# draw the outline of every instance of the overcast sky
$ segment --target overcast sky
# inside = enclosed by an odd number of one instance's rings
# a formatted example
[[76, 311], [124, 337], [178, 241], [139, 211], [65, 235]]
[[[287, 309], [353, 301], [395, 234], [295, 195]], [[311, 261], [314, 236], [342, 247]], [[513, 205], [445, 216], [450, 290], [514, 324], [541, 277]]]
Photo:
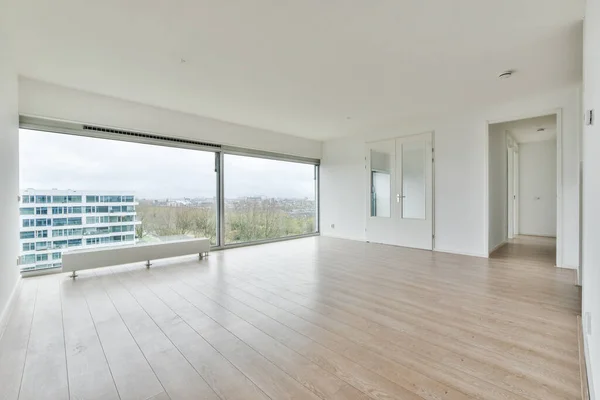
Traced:
[[[216, 197], [216, 175], [214, 171], [214, 153], [199, 151], [141, 144], [27, 130], [20, 130], [20, 181], [21, 191], [28, 188], [41, 189], [116, 191], [133, 191], [138, 198], [155, 199], [194, 197]], [[225, 198], [247, 196], [263, 196], [283, 198], [315, 198], [313, 166], [247, 157], [227, 155], [225, 159]]]

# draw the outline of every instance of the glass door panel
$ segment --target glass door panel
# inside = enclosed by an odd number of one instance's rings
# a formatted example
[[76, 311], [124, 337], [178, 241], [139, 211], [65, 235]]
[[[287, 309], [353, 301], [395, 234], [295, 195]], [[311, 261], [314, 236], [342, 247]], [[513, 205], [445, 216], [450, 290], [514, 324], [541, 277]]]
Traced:
[[427, 184], [426, 179], [426, 141], [421, 141], [411, 142], [402, 144], [402, 209], [401, 218], [408, 219], [426, 219], [426, 188]]
[[374, 150], [371, 150], [370, 157], [371, 161], [370, 165], [371, 175], [371, 217], [380, 217], [391, 218], [391, 167], [391, 155]]

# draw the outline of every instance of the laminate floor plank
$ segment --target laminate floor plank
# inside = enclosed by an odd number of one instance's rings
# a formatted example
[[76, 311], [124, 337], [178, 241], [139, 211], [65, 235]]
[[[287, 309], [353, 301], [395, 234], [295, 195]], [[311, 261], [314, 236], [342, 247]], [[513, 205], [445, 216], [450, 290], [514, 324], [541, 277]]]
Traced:
[[[283, 309], [272, 305], [265, 301], [228, 288], [227, 292], [239, 301], [249, 305], [257, 310], [262, 312], [274, 319], [281, 321], [291, 327], [307, 333], [313, 331], [316, 326], [332, 333], [331, 337], [342, 343], [347, 343], [344, 337], [348, 337], [356, 344], [378, 353], [399, 363], [408, 363], [409, 367], [424, 374], [435, 377], [449, 386], [457, 389], [479, 398], [507, 398], [511, 395], [502, 389], [470, 375], [464, 375], [469, 377], [470, 381], [468, 385], [463, 381], [459, 388], [449, 371], [454, 368], [461, 367], [460, 363], [448, 366], [446, 374], [441, 374], [433, 370], [428, 370], [418, 365], [426, 365], [428, 361], [411, 351], [407, 352], [393, 345], [379, 340], [372, 335], [365, 334], [350, 327], [335, 323], [325, 318], [319, 319], [313, 318], [302, 320]], [[523, 389], [512, 391], [516, 397], [521, 393], [528, 395]], [[502, 370], [495, 378], [503, 377]], [[311, 325], [307, 331], [304, 323]], [[204, 290], [199, 289], [205, 294], [211, 295]], [[188, 282], [193, 281], [188, 278]], [[315, 334], [314, 338], [319, 338]]]
[[[196, 399], [219, 400], [218, 396], [189, 362], [169, 339], [155, 322], [139, 304], [127, 289], [116, 283], [118, 279], [112, 274], [101, 274], [98, 278], [123, 321], [168, 395], [173, 399]], [[102, 273], [109, 272], [105, 269]]]
[[303, 385], [244, 342], [239, 339], [229, 331], [201, 311], [193, 304], [172, 290], [163, 287], [160, 291], [156, 291], [157, 296], [167, 304], [177, 315], [188, 323], [191, 327], [241, 371], [272, 399], [321, 399], [313, 391]]
[[76, 283], [82, 290], [95, 326], [119, 394], [122, 400], [137, 399], [149, 399], [166, 391], [160, 382], [129, 331], [105, 290], [99, 285], [93, 270], [79, 273]]
[[[271, 337], [235, 315], [198, 297], [196, 293], [190, 293], [185, 287], [179, 286], [175, 291], [197, 308], [213, 319], [245, 343], [295, 379], [311, 389], [322, 398], [341, 399], [351, 398], [360, 399], [367, 399], [368, 395], [336, 377], [332, 374], [315, 363], [281, 344]], [[388, 398], [382, 392], [380, 397]]]
[[369, 396], [375, 399], [391, 399], [396, 398], [417, 399], [418, 397], [405, 389], [380, 376], [361, 369], [359, 365], [350, 362], [307, 338], [301, 336], [290, 330], [282, 332], [285, 328], [282, 324], [274, 329], [260, 329], [235, 313], [193, 290], [181, 284], [175, 284], [174, 289], [181, 295], [210, 315], [224, 315], [229, 319], [223, 322], [227, 328], [239, 338], [254, 348], [278, 366], [306, 385], [312, 385], [321, 397], [329, 399], [347, 398], [360, 399], [365, 399]]
[[128, 289], [138, 302], [166, 335], [201, 375], [220, 398], [228, 400], [232, 399], [265, 400], [270, 399], [267, 395], [195, 331], [154, 294], [145, 284], [140, 284], [140, 279], [132, 279], [128, 274], [118, 274], [117, 277]]
[[[308, 304], [313, 304], [317, 303], [321, 306], [330, 307], [325, 302], [330, 301], [335, 302], [335, 298], [331, 299], [331, 295], [335, 288], [328, 290], [316, 294], [311, 291], [305, 291], [301, 288], [289, 286], [283, 289], [275, 283], [268, 280], [268, 274], [263, 273], [260, 278], [244, 275], [242, 279], [261, 289], [265, 289], [271, 293], [275, 290], [283, 297], [293, 301]], [[556, 338], [553, 336], [546, 338], [534, 332], [529, 336], [529, 330], [519, 330], [521, 337], [528, 338], [530, 342], [541, 341], [545, 341], [545, 345], [557, 345], [556, 340], [572, 343], [572, 332], [562, 331], [556, 334]], [[443, 326], [455, 325], [468, 332], [464, 335], [470, 338], [475, 334], [480, 335], [482, 330], [486, 330], [480, 328], [481, 322], [477, 321], [473, 323], [469, 323], [465, 321], [458, 325], [446, 320], [446, 318], [452, 319], [455, 315], [448, 310], [449, 316], [442, 318], [440, 317], [432, 319], [436, 324], [443, 323]], [[436, 315], [437, 313], [422, 311], [420, 312], [413, 312], [410, 316], [418, 318], [425, 316], [431, 319], [430, 314]], [[570, 358], [566, 362], [573, 361], [574, 354], [571, 349], [560, 343], [559, 347], [564, 350], [567, 350]], [[404, 310], [413, 311], [418, 308], [411, 305], [408, 307], [391, 307], [396, 311]], [[563, 359], [553, 365], [558, 368], [567, 368]], [[370, 303], [368, 299], [361, 299], [360, 305], [365, 306]], [[538, 366], [544, 365], [548, 363], [548, 358], [542, 358]], [[505, 344], [512, 346], [521, 346], [521, 343], [516, 343], [513, 341]], [[401, 317], [394, 320], [399, 323], [406, 320], [406, 316]], [[500, 335], [493, 334], [495, 339], [507, 340]], [[453, 344], [443, 338], [441, 338], [441, 344]], [[345, 301], [341, 301], [343, 307], [348, 307], [349, 302]], [[531, 348], [522, 345], [524, 353]], [[492, 329], [496, 328], [495, 324], [488, 322]], [[368, 311], [364, 311], [368, 315], [378, 315]], [[299, 281], [302, 279], [294, 276], [294, 281]], [[528, 359], [526, 364], [531, 364], [532, 360]], [[353, 312], [360, 314], [355, 308]], [[422, 337], [423, 333], [422, 331], [418, 333]], [[535, 347], [539, 344], [536, 343], [531, 346]], [[355, 296], [351, 296], [353, 301]]]
[[[343, 379], [374, 398], [387, 398], [391, 395], [406, 399], [417, 397], [428, 399], [435, 399], [439, 398], [456, 399], [467, 398], [465, 394], [459, 392], [403, 367], [393, 363], [374, 354], [370, 354], [373, 361], [371, 365], [376, 365], [375, 372], [352, 361], [353, 356], [346, 357], [347, 352], [337, 353], [302, 334], [239, 302], [231, 302], [232, 299], [215, 298], [203, 291], [199, 293], [195, 287], [196, 292], [191, 288], [186, 288], [180, 284], [176, 285], [177, 291], [187, 298], [199, 305], [212, 301], [228, 310], [240, 318], [308, 358], [325, 369], [339, 375]], [[362, 360], [367, 352], [363, 352], [360, 358]], [[241, 337], [245, 336], [245, 332], [240, 331]]]
[[[575, 374], [569, 374], [570, 370], [561, 363], [549, 367], [546, 359], [532, 367], [531, 359], [526, 362], [508, 358], [502, 354], [484, 350], [476, 346], [466, 346], [455, 341], [449, 341], [446, 336], [429, 332], [420, 331], [412, 334], [406, 329], [400, 328], [396, 329], [380, 324], [372, 320], [372, 313], [366, 311], [362, 312], [354, 310], [354, 314], [314, 300], [314, 296], [303, 296], [295, 293], [290, 290], [282, 290], [278, 286], [267, 284], [263, 281], [258, 282], [253, 279], [252, 284], [270, 294], [275, 294], [294, 303], [289, 305], [288, 309], [293, 313], [303, 318], [311, 318], [312, 312], [316, 312], [325, 317], [344, 323], [393, 343], [402, 342], [412, 349], [416, 349], [423, 354], [433, 356], [433, 350], [442, 350], [442, 354], [447, 354], [444, 358], [451, 357], [460, 357], [462, 363], [470, 358], [478, 361], [484, 371], [487, 364], [505, 369], [517, 375], [538, 380], [550, 387], [565, 386], [564, 390], [571, 389], [576, 382]], [[238, 283], [237, 287], [252, 291], [252, 289]]]
[[[447, 311], [453, 312], [456, 307], [460, 306], [462, 315], [455, 315], [464, 322], [492, 326], [496, 329], [512, 332], [520, 336], [524, 334], [536, 336], [541, 340], [559, 346], [566, 347], [573, 343], [571, 336], [573, 331], [572, 322], [575, 317], [562, 315], [558, 317], [567, 324], [568, 329], [545, 320], [546, 327], [551, 328], [551, 332], [539, 332], [529, 324], [525, 326], [525, 321], [531, 322], [531, 318], [518, 314], [513, 317], [492, 318], [488, 315], [492, 311], [489, 307], [481, 311], [467, 307], [460, 300], [462, 293], [455, 298], [452, 294], [444, 295], [443, 299], [439, 297], [439, 291], [437, 296], [424, 296], [421, 290], [412, 290], [404, 286], [398, 286], [392, 291], [377, 285], [377, 296], [384, 300], [394, 300], [408, 305], [405, 309], [418, 311], [419, 314], [430, 314], [444, 318]], [[372, 285], [365, 285], [357, 286], [356, 282], [340, 279], [331, 279], [320, 275], [320, 288], [330, 284], [332, 289], [349, 287], [353, 289], [352, 293], [363, 292], [370, 294], [374, 293]], [[307, 284], [305, 278], [298, 274], [291, 276], [297, 283], [296, 291], [314, 290], [302, 286]], [[277, 276], [273, 274], [262, 273], [260, 277], [249, 275], [245, 276], [250, 279], [256, 279], [265, 281], [266, 278]], [[279, 269], [278, 274], [294, 274]], [[514, 322], [522, 322], [522, 325]], [[428, 284], [429, 288], [433, 284]]]
[[2, 382], [2, 390], [0, 390], [0, 399], [5, 400], [14, 400], [18, 399], [30, 336], [36, 301], [38, 286], [38, 280], [25, 280], [21, 287], [12, 312], [9, 319], [5, 330], [0, 341], [0, 382]]
[[65, 280], [61, 282], [61, 293], [63, 308], [63, 314], [69, 383], [72, 399], [93, 399], [104, 400], [119, 399], [118, 392], [92, 318], [85, 299], [76, 282]]
[[60, 400], [69, 398], [69, 389], [65, 347], [65, 338], [63, 328], [63, 323], [59, 276], [52, 275], [40, 278], [27, 354], [19, 398], [24, 400], [29, 399], [36, 400], [44, 398]]

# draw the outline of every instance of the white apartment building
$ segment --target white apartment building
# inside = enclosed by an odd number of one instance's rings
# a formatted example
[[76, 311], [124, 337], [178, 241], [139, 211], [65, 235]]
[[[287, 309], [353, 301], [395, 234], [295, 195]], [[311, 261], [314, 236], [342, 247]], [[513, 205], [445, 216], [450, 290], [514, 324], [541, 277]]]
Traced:
[[62, 267], [62, 253], [70, 250], [130, 244], [135, 244], [135, 226], [140, 223], [136, 220], [136, 208], [138, 204], [133, 194], [124, 192], [55, 190], [43, 190], [27, 189], [22, 194], [20, 202], [20, 253], [19, 262], [22, 272]]

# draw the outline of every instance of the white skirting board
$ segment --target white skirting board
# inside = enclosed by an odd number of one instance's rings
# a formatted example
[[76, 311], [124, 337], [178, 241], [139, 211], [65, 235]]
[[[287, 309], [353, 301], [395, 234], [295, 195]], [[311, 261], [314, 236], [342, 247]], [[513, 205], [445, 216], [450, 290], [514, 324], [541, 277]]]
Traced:
[[489, 255], [484, 253], [480, 254], [464, 252], [449, 250], [434, 248], [433, 252], [438, 252], [452, 254], [466, 256], [482, 258], [489, 258]]
[[331, 233], [321, 233], [320, 237], [321, 236], [324, 237], [328, 237], [338, 239], [349, 240], [362, 242], [366, 242], [366, 239], [363, 237], [353, 237], [341, 235], [339, 235]]
[[[464, 252], [460, 252], [458, 251], [435, 248], [431, 251], [437, 252], [474, 257], [483, 258], [489, 258], [489, 254], [480, 254]], [[321, 234], [320, 236], [324, 237], [328, 237], [338, 239], [356, 241], [366, 243], [370, 243], [363, 238], [347, 237], [340, 235], [331, 234]], [[396, 247], [402, 247], [401, 245]], [[390, 245], [393, 246], [395, 245]]]
[[[589, 400], [596, 400], [594, 386], [592, 377], [593, 377], [590, 360], [588, 344], [588, 336], [586, 332], [585, 321], [584, 323], [583, 318], [581, 318], [581, 322], [582, 326], [581, 327], [583, 334], [584, 354], [587, 373], [586, 372], [587, 378], [589, 396]], [[587, 398], [582, 400], [588, 400]]]

